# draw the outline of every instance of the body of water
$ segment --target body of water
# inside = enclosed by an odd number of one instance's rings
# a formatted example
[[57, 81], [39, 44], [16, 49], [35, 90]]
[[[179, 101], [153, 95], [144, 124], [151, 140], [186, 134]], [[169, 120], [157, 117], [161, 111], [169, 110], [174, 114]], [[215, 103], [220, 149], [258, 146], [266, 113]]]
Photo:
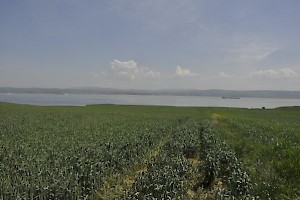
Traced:
[[300, 106], [300, 99], [288, 99], [266, 98], [251, 98], [229, 99], [223, 99], [220, 97], [210, 97], [188, 96], [162, 96], [140, 95], [97, 95], [75, 94], [56, 95], [54, 94], [19, 94], [11, 93], [7, 94], [3, 93], [0, 93], [0, 102], [7, 102], [23, 104], [40, 105], [63, 105], [82, 106], [90, 104], [108, 104], [131, 105], [156, 105], [175, 106], [210, 107], [226, 107], [249, 108], [273, 108], [287, 106]]

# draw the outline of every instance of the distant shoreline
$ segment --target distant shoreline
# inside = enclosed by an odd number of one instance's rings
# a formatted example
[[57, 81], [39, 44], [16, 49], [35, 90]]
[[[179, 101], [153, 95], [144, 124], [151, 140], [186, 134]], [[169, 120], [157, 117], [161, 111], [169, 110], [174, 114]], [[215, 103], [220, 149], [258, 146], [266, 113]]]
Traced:
[[225, 107], [248, 108], [273, 108], [285, 106], [300, 106], [300, 99], [278, 98], [265, 98], [243, 97], [239, 99], [223, 99], [219, 96], [212, 97], [206, 96], [198, 96], [154, 95], [142, 95], [106, 94], [77, 94], [63, 95], [39, 93], [14, 93], [8, 94], [0, 93], [0, 101], [5, 102], [38, 105], [77, 105], [104, 104], [127, 105], [150, 105], [171, 106], [194, 107]]
[[73, 94], [110, 95], [146, 95], [169, 96], [197, 96], [218, 97], [226, 99], [228, 98], [232, 99], [245, 98], [283, 98], [300, 99], [300, 91], [286, 91], [262, 90], [227, 90], [211, 89], [207, 90], [185, 89], [172, 89], [150, 90], [124, 89], [102, 88], [68, 88], [64, 89], [58, 88], [22, 88], [4, 87], [0, 87], [0, 94], [17, 94], [21, 93], [30, 94], [47, 94], [64, 95]]

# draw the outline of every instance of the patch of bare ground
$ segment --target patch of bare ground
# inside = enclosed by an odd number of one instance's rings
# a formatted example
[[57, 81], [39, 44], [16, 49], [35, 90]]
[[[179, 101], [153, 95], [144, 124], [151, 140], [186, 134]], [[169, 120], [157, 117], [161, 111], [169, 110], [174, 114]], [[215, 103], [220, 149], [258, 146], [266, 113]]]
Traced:
[[202, 168], [201, 167], [201, 160], [200, 160], [198, 155], [193, 153], [191, 154], [187, 154], [185, 155], [188, 162], [190, 164], [192, 173], [191, 173], [190, 177], [187, 177], [186, 182], [188, 188], [186, 192], [186, 195], [188, 199], [197, 199], [204, 200], [211, 199], [211, 200], [215, 199], [215, 196], [217, 192], [226, 190], [221, 180], [216, 178], [214, 178], [212, 182], [206, 187], [203, 186], [202, 183], [199, 183], [199, 178], [201, 181], [201, 175], [198, 173], [202, 173], [196, 169]]
[[144, 165], [142, 166], [136, 170], [136, 174], [139, 174], [146, 173], [148, 169], [146, 165]]
[[[126, 185], [131, 184], [132, 180], [128, 177], [122, 177], [122, 175], [118, 173], [116, 173], [107, 178], [101, 188], [97, 191], [96, 192], [97, 195], [96, 195], [95, 199], [111, 200], [115, 199], [124, 192], [124, 187], [125, 189]], [[118, 182], [120, 184], [115, 184]]]
[[193, 152], [185, 155], [188, 162], [191, 168], [192, 169], [190, 169], [192, 173], [191, 172], [190, 177], [187, 178], [186, 183], [188, 187], [187, 192], [186, 191], [187, 198], [192, 199], [198, 199], [197, 197], [199, 196], [197, 192], [197, 184], [198, 180], [197, 176], [198, 170], [197, 170], [200, 166], [200, 160], [196, 154], [197, 153]]
[[134, 176], [126, 175], [125, 175], [124, 179], [127, 185], [133, 185], [134, 184], [136, 179], [135, 178]]
[[193, 190], [192, 189], [188, 189], [187, 191], [187, 195], [188, 197], [193, 199], [194, 198], [195, 198], [197, 193]]
[[216, 178], [215, 178], [211, 186], [211, 189], [214, 191], [218, 190], [219, 191], [223, 191], [225, 188], [223, 183], [220, 179]]
[[187, 159], [191, 166], [192, 165], [194, 167], [198, 166], [200, 164], [200, 160], [196, 158], [189, 158]]

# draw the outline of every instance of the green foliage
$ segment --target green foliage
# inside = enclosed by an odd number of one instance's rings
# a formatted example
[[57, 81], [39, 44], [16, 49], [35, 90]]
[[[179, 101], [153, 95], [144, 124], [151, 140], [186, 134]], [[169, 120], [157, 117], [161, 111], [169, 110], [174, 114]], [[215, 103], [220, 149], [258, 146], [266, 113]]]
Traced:
[[187, 183], [187, 179], [190, 179], [197, 175], [195, 170], [188, 161], [188, 158], [192, 157], [197, 158], [197, 150], [199, 150], [200, 141], [199, 140], [199, 124], [194, 122], [183, 121], [172, 128], [172, 132], [163, 140], [161, 140], [159, 152], [156, 152], [157, 155], [148, 160], [146, 164], [146, 171], [139, 175], [131, 190], [130, 194], [125, 198], [130, 199], [186, 199], [188, 187], [191, 186]]
[[31, 106], [0, 103], [0, 199], [192, 199], [249, 199], [255, 197], [263, 199], [299, 199], [300, 165], [300, 133], [300, 108], [289, 108], [256, 110], [217, 108], [183, 108], [177, 107], [97, 105], [81, 107], [53, 107]]
[[205, 177], [201, 185], [204, 187], [208, 187], [212, 185], [215, 179], [219, 179], [223, 184], [223, 188], [218, 188], [217, 198], [229, 198], [233, 197], [244, 198], [249, 198], [251, 192], [252, 186], [248, 174], [244, 171], [242, 166], [235, 155], [235, 154], [225, 143], [218, 140], [215, 136], [211, 128], [208, 127], [201, 132], [201, 149], [203, 164], [201, 168], [204, 172]]
[[296, 199], [300, 197], [300, 189], [299, 185], [300, 179], [300, 150], [299, 146], [300, 142], [300, 109], [295, 107], [290, 108], [282, 108], [267, 110], [259, 110], [255, 109], [246, 111], [243, 109], [220, 109], [216, 112], [223, 117], [215, 126], [215, 131], [219, 137], [227, 142], [234, 150], [239, 160], [244, 163], [245, 168], [254, 184], [253, 185], [252, 194], [263, 199]]
[[131, 115], [125, 107], [125, 111], [118, 111], [117, 108], [104, 107], [91, 109], [91, 107], [83, 108], [71, 108], [66, 107], [56, 108], [17, 106], [19, 110], [10, 110], [11, 105], [5, 106], [1, 105], [3, 109], [0, 116], [0, 153], [0, 199], [29, 199], [33, 198], [52, 199], [83, 199], [94, 194], [97, 189], [104, 183], [105, 178], [116, 172], [121, 173], [131, 167], [138, 164], [148, 151], [158, 142], [158, 138], [168, 130], [171, 122], [145, 118], [141, 119], [132, 114]]

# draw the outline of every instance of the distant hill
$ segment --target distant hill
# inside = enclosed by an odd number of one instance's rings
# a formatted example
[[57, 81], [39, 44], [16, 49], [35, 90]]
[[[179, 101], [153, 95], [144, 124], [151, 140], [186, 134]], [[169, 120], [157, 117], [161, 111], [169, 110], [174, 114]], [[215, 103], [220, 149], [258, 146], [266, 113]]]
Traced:
[[185, 89], [173, 89], [151, 90], [122, 89], [104, 88], [91, 87], [73, 88], [67, 88], [63, 89], [57, 88], [22, 88], [4, 87], [0, 87], [0, 93], [30, 93], [55, 94], [98, 94], [121, 95], [156, 95], [179, 96], [209, 96], [214, 97], [237, 98], [273, 98], [293, 98], [300, 99], [300, 91], [294, 91], [256, 90], [225, 90], [213, 89], [207, 90]]

